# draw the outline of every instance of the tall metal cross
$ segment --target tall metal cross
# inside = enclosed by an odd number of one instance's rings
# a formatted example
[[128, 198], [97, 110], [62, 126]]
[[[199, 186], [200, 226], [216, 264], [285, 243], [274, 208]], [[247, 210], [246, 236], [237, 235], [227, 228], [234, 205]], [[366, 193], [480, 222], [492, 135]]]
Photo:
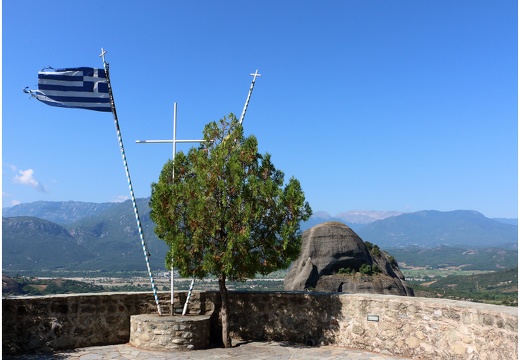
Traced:
[[247, 109], [253, 90], [256, 79], [257, 76], [261, 76], [262, 75], [258, 73], [258, 70], [256, 70], [254, 74], [249, 74], [254, 77], [253, 78], [249, 91], [240, 119], [240, 125], [243, 122]]
[[[177, 143], [198, 143], [205, 142], [205, 140], [181, 140], [177, 139], [176, 135], [177, 115], [177, 104], [175, 101], [174, 104], [173, 131], [173, 139], [169, 140], [136, 140], [136, 143], [144, 144], [157, 143], [172, 143], [173, 145], [172, 161], [174, 165], [176, 151], [176, 147]], [[174, 276], [173, 267], [172, 265], [170, 277], [171, 294], [170, 307], [170, 312], [172, 316], [174, 312]], [[172, 176], [173, 180], [175, 177], [175, 168], [173, 165]], [[185, 313], [189, 296], [184, 307], [183, 315]], [[193, 285], [193, 279], [192, 281], [192, 287]]]
[[105, 63], [105, 54], [108, 52], [104, 50], [104, 48], [101, 49], [101, 54], [99, 55], [102, 59], [103, 63]]

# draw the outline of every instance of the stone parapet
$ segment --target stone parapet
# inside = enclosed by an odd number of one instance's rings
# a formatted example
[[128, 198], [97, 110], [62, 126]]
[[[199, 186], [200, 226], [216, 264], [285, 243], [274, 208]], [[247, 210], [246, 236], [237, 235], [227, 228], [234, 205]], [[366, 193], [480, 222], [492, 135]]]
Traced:
[[[384, 354], [404, 356], [423, 359], [518, 359], [518, 308], [458, 301], [387, 295], [302, 292], [251, 292], [229, 291], [231, 335], [247, 340], [271, 340], [295, 342], [310, 345], [334, 345], [368, 350]], [[3, 354], [8, 354], [126, 343], [130, 341], [130, 319], [132, 315], [157, 313], [152, 293], [102, 293], [88, 294], [9, 298], [2, 301]], [[218, 292], [193, 292], [189, 308], [189, 314], [210, 316], [210, 339], [216, 340], [220, 338], [219, 318], [220, 300]], [[183, 307], [186, 292], [175, 292], [176, 307]], [[169, 294], [161, 291], [159, 298], [164, 309], [169, 308]]]
[[[341, 311], [339, 332], [335, 333], [335, 343], [342, 346], [367, 349], [380, 353], [409, 356], [424, 359], [518, 359], [517, 341], [518, 317], [517, 308], [490, 305], [459, 301], [422, 298], [408, 298], [378, 295], [364, 296], [353, 295], [348, 297], [341, 296]], [[377, 318], [378, 321], [369, 321], [369, 315], [373, 319]]]
[[[2, 299], [2, 353], [7, 354], [22, 353], [34, 351], [48, 351], [60, 349], [70, 349], [82, 347], [128, 343], [130, 333], [130, 315], [158, 313], [152, 292], [142, 293], [133, 292], [127, 293], [114, 292], [110, 293], [76, 294], [44, 296], [31, 296]], [[190, 303], [190, 314], [197, 314], [213, 313], [213, 301], [207, 300], [207, 294], [203, 292], [193, 293]], [[181, 312], [186, 296], [186, 292], [175, 292], [176, 312]], [[169, 293], [164, 292], [159, 294], [160, 303], [162, 308], [169, 313], [170, 303]]]
[[383, 354], [405, 356], [423, 359], [518, 359], [518, 308], [451, 300], [372, 294], [345, 294], [308, 292], [278, 293], [266, 293], [234, 292], [230, 297], [232, 303], [231, 323], [235, 336], [246, 339], [263, 340], [291, 341], [312, 345], [334, 345], [367, 350]]

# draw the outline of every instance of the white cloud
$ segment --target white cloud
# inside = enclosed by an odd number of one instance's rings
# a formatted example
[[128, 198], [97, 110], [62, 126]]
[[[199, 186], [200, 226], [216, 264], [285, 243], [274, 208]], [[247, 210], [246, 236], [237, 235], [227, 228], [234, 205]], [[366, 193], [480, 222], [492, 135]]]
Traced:
[[129, 197], [124, 195], [120, 195], [118, 196], [117, 196], [113, 198], [112, 197], [112, 202], [123, 202], [129, 199]]
[[19, 175], [15, 175], [13, 179], [13, 182], [18, 184], [27, 185], [32, 187], [38, 191], [43, 192], [47, 192], [46, 187], [33, 177], [34, 172], [31, 168], [26, 170], [18, 170]]
[[[17, 200], [13, 200], [9, 201], [9, 206], [13, 206], [17, 205], [21, 203], [21, 201]], [[2, 197], [4, 198], [8, 198], [12, 196], [11, 194], [6, 192], [2, 192]], [[5, 203], [7, 203], [3, 201], [3, 205]]]

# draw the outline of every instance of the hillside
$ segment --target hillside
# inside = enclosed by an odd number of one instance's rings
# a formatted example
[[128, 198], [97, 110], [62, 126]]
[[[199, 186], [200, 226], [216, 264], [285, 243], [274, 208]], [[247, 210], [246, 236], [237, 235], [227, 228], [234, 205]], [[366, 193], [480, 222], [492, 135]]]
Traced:
[[[4, 210], [4, 214], [19, 214], [23, 217], [8, 217], [3, 219], [3, 269], [11, 273], [24, 270], [63, 269], [78, 271], [94, 270], [115, 271], [146, 271], [143, 251], [137, 229], [131, 202], [95, 204], [69, 201], [71, 202], [37, 202], [30, 204], [21, 204]], [[428, 248], [438, 248], [438, 242], [462, 249], [444, 252], [439, 258], [435, 252], [429, 253], [390, 251], [399, 263], [412, 264], [415, 259], [423, 264], [446, 264], [464, 265], [470, 268], [501, 269], [515, 265], [510, 253], [488, 255], [481, 247], [517, 249], [517, 226], [505, 224], [485, 217], [474, 211], [439, 212], [431, 211], [403, 214], [392, 212], [364, 211], [351, 211], [332, 217], [324, 212], [316, 212], [310, 220], [302, 225], [302, 231], [316, 224], [333, 219], [347, 223], [363, 240], [376, 244], [383, 249], [395, 248], [402, 250], [404, 245], [417, 244], [424, 250]], [[157, 238], [153, 231], [154, 225], [149, 216], [148, 199], [137, 199], [146, 242], [149, 250], [152, 270], [164, 270], [164, 259], [168, 249], [165, 243]], [[479, 253], [463, 255], [476, 261], [467, 264], [461, 254], [466, 250], [479, 248]], [[38, 214], [61, 222], [61, 224], [35, 217], [27, 217], [29, 214]]]
[[[11, 273], [22, 270], [32, 271], [41, 269], [54, 270], [66, 267], [69, 270], [97, 270], [102, 269], [108, 271], [146, 271], [146, 266], [140, 238], [138, 232], [131, 202], [127, 201], [122, 203], [115, 203], [108, 207], [102, 212], [95, 211], [93, 216], [83, 217], [79, 220], [70, 224], [63, 226], [44, 220], [32, 217], [21, 217], [3, 218], [3, 251], [2, 255], [3, 269]], [[150, 262], [152, 269], [165, 270], [164, 261], [167, 250], [166, 245], [156, 237], [153, 231], [153, 223], [149, 216], [148, 199], [138, 199], [138, 204], [143, 231], [150, 256]]]
[[[138, 231], [131, 201], [128, 200], [110, 207], [100, 214], [84, 218], [66, 226], [67, 229], [77, 242], [86, 246], [97, 254], [98, 259], [94, 262], [86, 264], [93, 267], [114, 270], [140, 270], [145, 266], [144, 255]], [[148, 199], [137, 199], [137, 204], [139, 211], [143, 232], [150, 256], [150, 262], [153, 269], [164, 269], [164, 260], [167, 250], [166, 244], [157, 238], [154, 232], [154, 224], [150, 218], [150, 210], [148, 206]]]
[[443, 246], [432, 248], [427, 248], [414, 246], [403, 248], [387, 248], [386, 251], [399, 260], [399, 264], [404, 268], [412, 268], [416, 267], [438, 269], [457, 268], [463, 270], [500, 270], [513, 268], [518, 266], [518, 251], [515, 249], [493, 248], [477, 248], [471, 249]]
[[518, 306], [518, 268], [484, 274], [461, 276], [455, 275], [435, 278], [432, 282], [431, 278], [426, 282], [408, 281], [414, 289], [416, 296], [429, 297], [438, 297], [459, 300], [464, 300], [497, 304], [514, 306]]
[[68, 267], [74, 264], [80, 263], [91, 260], [95, 258], [95, 254], [84, 246], [78, 244], [69, 232], [61, 226], [52, 222], [33, 217], [2, 218], [2, 263], [3, 269], [14, 271], [21, 269], [31, 270], [38, 269], [54, 269]]
[[518, 227], [487, 218], [483, 215], [475, 211], [462, 211], [464, 210], [444, 212], [428, 210], [411, 213], [407, 213], [373, 222], [360, 229], [358, 233], [364, 240], [375, 243], [384, 248], [397, 247], [404, 247], [413, 245], [431, 248], [443, 245], [472, 248], [477, 247], [488, 247], [517, 246], [518, 240]]
[[106, 291], [106, 288], [102, 286], [90, 284], [85, 282], [67, 279], [38, 279], [38, 280], [22, 277], [18, 277], [12, 278], [2, 274], [2, 296], [13, 295], [39, 295], [60, 294], [83, 293], [90, 293]]

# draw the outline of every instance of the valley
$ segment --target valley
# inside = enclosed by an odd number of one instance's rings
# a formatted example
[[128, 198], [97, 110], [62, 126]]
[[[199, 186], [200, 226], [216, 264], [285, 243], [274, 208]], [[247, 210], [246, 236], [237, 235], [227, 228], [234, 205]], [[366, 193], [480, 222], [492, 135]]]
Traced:
[[[4, 210], [2, 234], [2, 252], [3, 274], [11, 278], [3, 287], [3, 296], [60, 293], [111, 291], [152, 291], [144, 265], [143, 253], [130, 202], [100, 204], [76, 202], [41, 202], [22, 204]], [[418, 296], [439, 297], [515, 305], [517, 301], [517, 273], [513, 269], [518, 269], [518, 228], [516, 219], [489, 219], [474, 211], [454, 211], [450, 212], [424, 211], [413, 213], [357, 211], [342, 213], [335, 217], [319, 211], [307, 222], [301, 225], [302, 231], [325, 221], [339, 221], [348, 225], [365, 240], [377, 245], [393, 257]], [[159, 291], [170, 291], [169, 272], [165, 269], [164, 260], [167, 249], [166, 244], [154, 235], [154, 225], [149, 216], [148, 199], [138, 199], [144, 231], [155, 281]], [[228, 282], [229, 289], [243, 290], [282, 291], [285, 270], [240, 283]], [[194, 290], [218, 290], [218, 284], [214, 278], [195, 281]], [[187, 290], [192, 279], [181, 279], [177, 274], [174, 278], [174, 289]]]

